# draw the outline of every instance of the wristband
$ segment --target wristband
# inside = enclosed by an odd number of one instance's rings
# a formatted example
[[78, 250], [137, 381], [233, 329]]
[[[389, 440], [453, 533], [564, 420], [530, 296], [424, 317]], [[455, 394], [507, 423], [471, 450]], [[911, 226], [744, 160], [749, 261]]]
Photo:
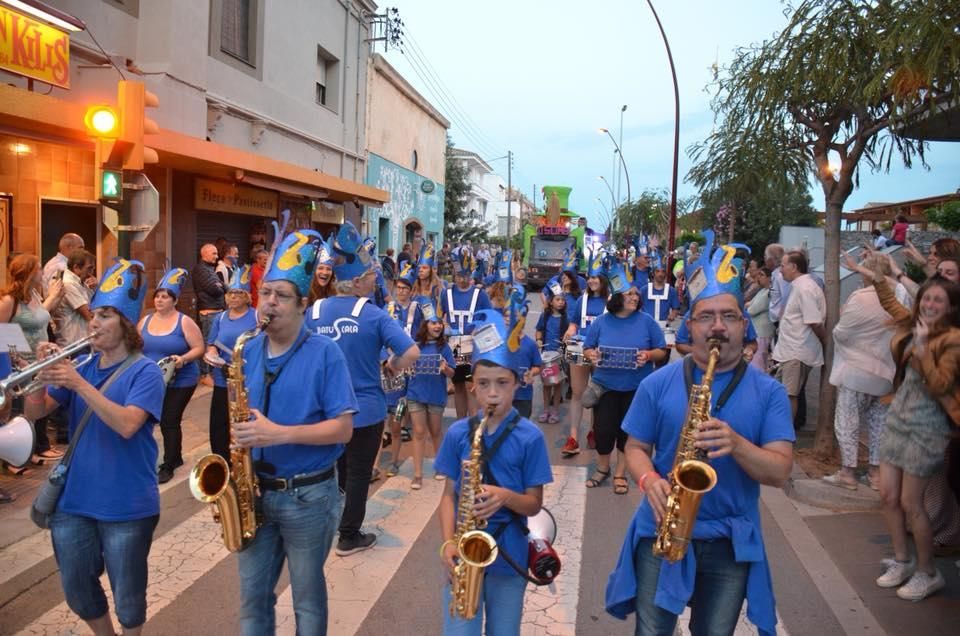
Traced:
[[645, 492], [645, 480], [652, 475], [659, 477], [658, 473], [652, 470], [642, 475], [638, 482], [638, 486], [641, 492]]

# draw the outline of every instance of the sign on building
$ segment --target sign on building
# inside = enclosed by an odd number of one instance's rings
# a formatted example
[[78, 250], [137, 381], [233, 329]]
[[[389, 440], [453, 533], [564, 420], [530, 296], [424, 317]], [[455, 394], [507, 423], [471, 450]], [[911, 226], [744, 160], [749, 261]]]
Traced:
[[69, 37], [67, 33], [8, 8], [0, 4], [0, 68], [19, 75], [34, 79], [66, 89], [69, 89]]
[[195, 209], [255, 215], [274, 218], [277, 214], [279, 197], [277, 192], [232, 184], [226, 182], [197, 178], [195, 182], [195, 190], [194, 205]]

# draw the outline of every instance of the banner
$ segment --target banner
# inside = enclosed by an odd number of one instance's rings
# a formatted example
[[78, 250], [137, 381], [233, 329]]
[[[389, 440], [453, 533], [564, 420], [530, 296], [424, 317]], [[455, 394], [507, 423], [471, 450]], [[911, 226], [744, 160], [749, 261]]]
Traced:
[[69, 52], [70, 46], [68, 34], [4, 6], [0, 5], [0, 67], [8, 71], [69, 90]]

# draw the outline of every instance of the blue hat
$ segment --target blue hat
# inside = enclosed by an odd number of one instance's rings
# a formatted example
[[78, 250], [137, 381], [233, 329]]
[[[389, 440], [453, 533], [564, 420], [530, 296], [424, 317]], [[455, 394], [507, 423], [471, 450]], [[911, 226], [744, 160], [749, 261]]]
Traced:
[[307, 296], [316, 265], [319, 245], [322, 240], [321, 235], [315, 231], [306, 229], [295, 230], [283, 238], [280, 242], [263, 277], [263, 282], [283, 280], [293, 283], [301, 295]]
[[131, 322], [135, 325], [139, 320], [146, 291], [146, 287], [143, 274], [144, 265], [139, 261], [116, 258], [115, 263], [104, 275], [89, 305], [91, 310], [103, 307], [110, 307], [118, 311]]
[[588, 277], [594, 277], [604, 275], [606, 274], [605, 270], [604, 261], [605, 252], [601, 246], [595, 246], [591, 249], [588, 264], [588, 269], [587, 273]]
[[442, 322], [442, 318], [438, 314], [432, 302], [428, 298], [424, 298], [418, 302], [424, 320], [428, 322]]
[[579, 254], [577, 249], [567, 247], [563, 253], [563, 260], [562, 271], [576, 273], [578, 270], [578, 258]]
[[332, 267], [334, 264], [334, 257], [332, 245], [333, 241], [333, 234], [326, 240], [320, 239], [317, 258], [317, 265], [326, 265]]
[[332, 244], [334, 259], [333, 269], [338, 280], [343, 281], [349, 281], [364, 274], [371, 269], [375, 260], [371, 256], [368, 248], [354, 225], [346, 220], [341, 226]]
[[251, 269], [251, 265], [244, 265], [237, 270], [229, 283], [227, 291], [243, 291], [249, 293], [251, 290], [251, 283], [250, 279]]
[[497, 270], [495, 274], [497, 282], [501, 282], [509, 284], [513, 282], [512, 261], [512, 250], [508, 249], [503, 249], [498, 257], [497, 266]]
[[643, 234], [635, 237], [633, 242], [637, 256], [647, 256], [649, 253], [649, 238], [647, 234]]
[[687, 265], [685, 269], [685, 276], [691, 299], [691, 307], [701, 300], [724, 294], [730, 294], [737, 298], [739, 305], [744, 305], [740, 287], [740, 269], [733, 263], [737, 248], [750, 249], [743, 244], [731, 244], [719, 246], [716, 250], [713, 249], [714, 235], [713, 230], [706, 230], [702, 233], [705, 238], [705, 245], [697, 260]]
[[651, 263], [654, 270], [660, 269], [661, 270], [665, 270], [666, 264], [661, 255], [659, 251], [654, 251], [651, 257]]
[[429, 265], [431, 268], [436, 267], [436, 256], [435, 249], [432, 243], [428, 243], [422, 246], [417, 265]]
[[509, 291], [506, 316], [509, 334], [508, 341], [508, 349], [515, 350], [519, 349], [519, 343], [522, 338], [527, 314], [529, 309], [529, 302], [526, 298], [526, 293], [523, 285], [515, 284]]
[[517, 352], [519, 348], [519, 339], [512, 338], [501, 313], [493, 308], [475, 312], [473, 319], [473, 343], [472, 364], [474, 368], [480, 360], [486, 360], [504, 368], [510, 369], [519, 376], [520, 361]]
[[472, 253], [468, 248], [461, 247], [455, 256], [452, 260], [452, 264], [455, 274], [471, 276], [474, 268], [474, 261]]
[[632, 278], [629, 273], [629, 269], [625, 269], [621, 264], [611, 257], [605, 264], [605, 272], [609, 282], [609, 290], [611, 294], [621, 294], [629, 290], [632, 286]]
[[157, 285], [155, 291], [166, 290], [178, 299], [180, 297], [182, 288], [188, 275], [187, 269], [182, 268], [173, 268], [165, 271]]
[[417, 276], [417, 272], [412, 262], [408, 260], [404, 262], [397, 276], [396, 282], [403, 282], [412, 288]]

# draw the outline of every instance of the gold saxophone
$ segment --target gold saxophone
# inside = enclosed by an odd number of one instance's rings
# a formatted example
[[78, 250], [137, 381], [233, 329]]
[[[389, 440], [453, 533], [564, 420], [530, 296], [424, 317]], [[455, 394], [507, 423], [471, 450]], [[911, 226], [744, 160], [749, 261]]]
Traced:
[[[192, 495], [201, 502], [214, 504], [213, 519], [221, 524], [225, 547], [231, 552], [243, 551], [255, 537], [260, 521], [257, 517], [256, 506], [260, 491], [249, 448], [237, 448], [230, 451], [230, 464], [218, 454], [208, 454], [198, 460], [191, 472], [189, 484]], [[247, 390], [244, 385], [243, 360], [243, 350], [247, 342], [261, 332], [271, 320], [268, 316], [259, 322], [257, 328], [241, 335], [235, 343], [230, 364], [226, 368], [230, 424], [250, 419]]]
[[706, 461], [706, 452], [695, 447], [694, 435], [698, 430], [700, 424], [710, 418], [711, 402], [711, 389], [715, 368], [720, 356], [720, 342], [712, 338], [708, 341], [709, 353], [708, 363], [701, 383], [691, 387], [686, 420], [682, 428], [672, 468], [668, 476], [671, 487], [664, 516], [658, 526], [652, 553], [673, 562], [683, 559], [689, 545], [702, 496], [717, 484], [716, 471]]
[[498, 546], [493, 536], [483, 530], [488, 523], [484, 520], [477, 519], [474, 513], [474, 504], [482, 489], [482, 436], [491, 412], [487, 411], [474, 433], [469, 457], [461, 463], [461, 485], [455, 533], [452, 541], [457, 548], [459, 563], [455, 566], [450, 607], [451, 616], [469, 620], [476, 617], [485, 569], [495, 561], [498, 555]]

